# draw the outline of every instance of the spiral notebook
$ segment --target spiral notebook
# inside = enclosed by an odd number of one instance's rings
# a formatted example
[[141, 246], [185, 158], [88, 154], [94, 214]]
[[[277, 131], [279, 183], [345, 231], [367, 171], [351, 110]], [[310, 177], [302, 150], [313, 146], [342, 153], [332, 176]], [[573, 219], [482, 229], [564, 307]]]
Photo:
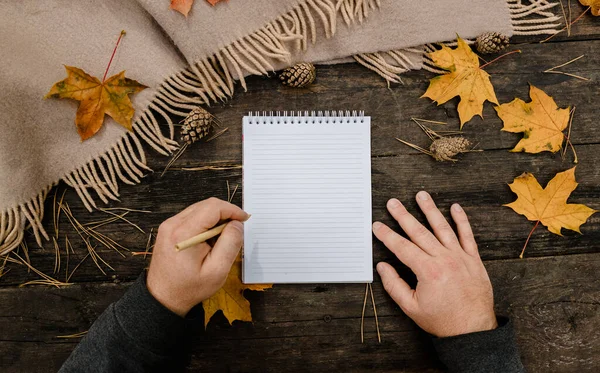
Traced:
[[258, 114], [246, 116], [243, 120], [243, 208], [253, 216], [245, 223], [242, 278], [244, 283], [299, 283], [372, 282], [371, 190], [370, 143], [370, 118], [355, 112], [284, 113], [274, 115]]

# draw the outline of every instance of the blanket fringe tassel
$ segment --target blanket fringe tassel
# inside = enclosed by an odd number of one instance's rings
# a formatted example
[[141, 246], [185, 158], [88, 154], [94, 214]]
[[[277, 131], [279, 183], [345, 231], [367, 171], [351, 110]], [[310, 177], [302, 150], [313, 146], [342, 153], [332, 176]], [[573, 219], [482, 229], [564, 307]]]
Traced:
[[[119, 182], [130, 184], [140, 183], [145, 171], [152, 171], [146, 164], [146, 158], [140, 139], [160, 154], [171, 155], [179, 146], [175, 139], [175, 127], [170, 115], [185, 117], [197, 105], [209, 105], [213, 102], [226, 100], [234, 94], [234, 82], [238, 80], [242, 87], [247, 90], [244, 74], [267, 75], [274, 70], [273, 61], [291, 62], [290, 48], [303, 51], [317, 41], [317, 22], [320, 22], [327, 38], [335, 35], [338, 18], [348, 25], [357, 22], [361, 23], [372, 11], [380, 6], [380, 0], [304, 0], [291, 10], [253, 33], [226, 46], [212, 56], [194, 63], [184, 70], [167, 78], [158, 89], [155, 97], [146, 110], [133, 124], [133, 131], [126, 134], [107, 152], [61, 178], [75, 190], [86, 208], [91, 212], [96, 206], [96, 197], [106, 204], [111, 200], [119, 201]], [[38, 245], [42, 246], [42, 239], [50, 239], [42, 224], [44, 213], [44, 201], [48, 193], [58, 181], [45, 189], [32, 199], [13, 208], [0, 212], [0, 255], [8, 254], [20, 244], [24, 237], [24, 230], [30, 227]], [[374, 56], [365, 56], [365, 60], [376, 66], [383, 63]], [[163, 134], [159, 120], [168, 124], [168, 137]], [[403, 58], [393, 53], [392, 58]]]
[[[553, 35], [559, 31], [561, 24], [561, 18], [549, 10], [560, 5], [556, 2], [550, 2], [546, 0], [534, 0], [530, 1], [516, 0], [506, 0], [510, 12], [514, 35]], [[429, 56], [429, 53], [439, 50], [439, 46], [435, 44], [428, 44], [424, 46], [423, 69], [438, 74], [446, 74], [447, 71], [437, 68]], [[444, 43], [444, 45], [451, 46], [455, 46], [457, 43]], [[473, 44], [475, 40], [467, 40], [468, 44]]]

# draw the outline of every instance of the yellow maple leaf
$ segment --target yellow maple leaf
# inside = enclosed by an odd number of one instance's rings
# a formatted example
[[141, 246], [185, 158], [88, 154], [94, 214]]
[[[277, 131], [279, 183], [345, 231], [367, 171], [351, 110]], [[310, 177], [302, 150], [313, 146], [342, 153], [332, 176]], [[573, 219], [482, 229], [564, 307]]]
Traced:
[[205, 314], [205, 327], [212, 317], [217, 311], [222, 310], [224, 315], [230, 324], [235, 320], [248, 321], [252, 321], [251, 311], [249, 301], [243, 297], [244, 290], [264, 291], [264, 290], [272, 287], [272, 284], [243, 284], [241, 280], [241, 257], [239, 254], [229, 273], [225, 283], [221, 289], [211, 297], [203, 302], [203, 306]]
[[458, 37], [458, 44], [456, 48], [452, 49], [443, 45], [442, 49], [428, 54], [436, 66], [449, 71], [449, 73], [431, 78], [429, 87], [422, 97], [427, 97], [435, 101], [440, 105], [455, 97], [460, 95], [460, 101], [458, 107], [461, 127], [475, 115], [482, 116], [483, 105], [486, 100], [498, 104], [496, 96], [488, 73], [481, 69], [478, 57], [464, 40]]
[[575, 180], [575, 167], [566, 171], [556, 174], [554, 178], [548, 182], [546, 188], [542, 188], [534, 176], [529, 173], [525, 173], [515, 179], [509, 187], [519, 197], [514, 202], [504, 205], [511, 208], [516, 212], [527, 217], [530, 221], [538, 221], [548, 228], [550, 232], [561, 235], [561, 227], [581, 233], [579, 228], [596, 211], [582, 204], [567, 204], [567, 200], [578, 184]]
[[527, 103], [516, 97], [512, 102], [500, 105], [495, 108], [504, 125], [501, 130], [514, 133], [524, 132], [524, 136], [515, 147], [510, 151], [515, 152], [523, 151], [530, 153], [538, 153], [544, 151], [556, 152], [561, 149], [564, 138], [563, 130], [568, 126], [569, 118], [570, 108], [562, 109], [557, 106], [553, 98], [540, 89], [530, 85], [530, 92], [531, 102]]
[[600, 0], [579, 0], [582, 5], [591, 7], [591, 11], [594, 16], [600, 16]]
[[55, 84], [44, 98], [68, 98], [80, 101], [75, 120], [77, 129], [82, 141], [92, 137], [102, 127], [105, 114], [109, 115], [118, 123], [129, 130], [133, 130], [131, 122], [134, 113], [134, 109], [128, 95], [139, 92], [147, 87], [134, 80], [125, 77], [125, 70], [102, 82], [97, 78], [76, 67], [66, 66], [67, 78]]

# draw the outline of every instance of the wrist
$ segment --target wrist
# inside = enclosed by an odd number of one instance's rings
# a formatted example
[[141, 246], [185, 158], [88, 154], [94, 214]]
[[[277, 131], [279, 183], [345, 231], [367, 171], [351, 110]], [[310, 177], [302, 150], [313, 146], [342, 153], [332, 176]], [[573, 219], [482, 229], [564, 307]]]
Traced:
[[147, 288], [152, 297], [158, 301], [162, 305], [170, 311], [181, 317], [185, 317], [192, 307], [185, 302], [180, 300], [182, 299], [177, 296], [177, 292], [172, 291], [159, 284], [155, 282], [153, 276], [148, 272], [147, 283]]
[[[480, 315], [472, 317], [465, 322], [462, 326], [453, 330], [451, 328], [444, 333], [440, 333], [437, 337], [442, 338], [451, 337], [455, 336], [468, 334], [472, 333], [488, 331], [496, 329], [498, 325], [497, 319], [494, 312], [490, 313], [492, 314]], [[459, 326], [458, 322], [456, 325]]]

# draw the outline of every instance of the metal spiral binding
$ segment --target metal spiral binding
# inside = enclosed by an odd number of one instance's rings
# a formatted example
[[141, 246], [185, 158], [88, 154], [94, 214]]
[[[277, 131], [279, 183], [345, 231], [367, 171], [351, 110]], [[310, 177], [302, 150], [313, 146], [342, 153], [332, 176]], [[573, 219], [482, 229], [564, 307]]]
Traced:
[[[363, 123], [364, 111], [351, 111], [347, 110], [331, 111], [325, 111], [268, 111], [260, 111], [249, 112], [248, 117], [251, 124], [331, 124], [344, 123], [345, 118], [351, 118], [352, 123]], [[300, 118], [304, 119], [301, 122]]]

